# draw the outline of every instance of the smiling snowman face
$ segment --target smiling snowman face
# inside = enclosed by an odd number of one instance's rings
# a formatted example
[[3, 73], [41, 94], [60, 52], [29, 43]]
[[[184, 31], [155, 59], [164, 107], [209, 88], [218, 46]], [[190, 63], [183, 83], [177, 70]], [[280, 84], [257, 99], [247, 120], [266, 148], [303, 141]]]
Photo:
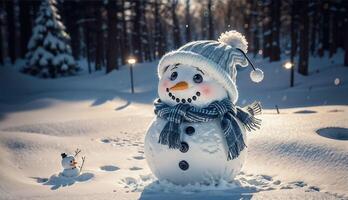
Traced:
[[75, 161], [75, 157], [71, 155], [66, 155], [66, 156], [62, 158], [62, 162], [61, 163], [64, 169], [71, 169], [76, 168], [77, 162]]
[[204, 107], [208, 106], [212, 102], [221, 100], [227, 97], [227, 93], [223, 86], [213, 79], [208, 74], [197, 67], [181, 64], [176, 64], [168, 66], [159, 82], [158, 89], [158, 93], [161, 100], [165, 103], [169, 105], [173, 106], [179, 103], [189, 104], [198, 107]]

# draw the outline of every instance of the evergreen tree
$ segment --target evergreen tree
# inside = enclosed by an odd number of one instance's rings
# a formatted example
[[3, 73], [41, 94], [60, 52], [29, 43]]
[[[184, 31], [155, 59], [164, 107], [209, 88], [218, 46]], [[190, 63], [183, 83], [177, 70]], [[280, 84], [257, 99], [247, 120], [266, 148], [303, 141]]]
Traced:
[[70, 37], [65, 31], [65, 26], [62, 24], [60, 16], [58, 13], [55, 0], [43, 0], [40, 6], [31, 37], [28, 44], [28, 53], [26, 54], [27, 66], [23, 70], [23, 72], [36, 76], [47, 78], [49, 77], [54, 78], [58, 76], [72, 75], [76, 73], [77, 69], [77, 65], [73, 57], [69, 43]]

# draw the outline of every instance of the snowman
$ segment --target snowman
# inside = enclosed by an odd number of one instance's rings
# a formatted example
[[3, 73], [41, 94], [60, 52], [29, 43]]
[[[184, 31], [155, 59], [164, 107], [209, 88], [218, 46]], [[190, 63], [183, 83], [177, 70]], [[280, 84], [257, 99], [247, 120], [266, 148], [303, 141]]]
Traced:
[[63, 168], [63, 171], [60, 173], [62, 176], [71, 178], [79, 176], [79, 175], [82, 170], [83, 165], [85, 160], [85, 157], [82, 157], [82, 165], [78, 167], [77, 164], [78, 164], [76, 160], [77, 155], [82, 151], [78, 149], [77, 149], [74, 156], [72, 155], [67, 155], [66, 153], [62, 153], [61, 155], [62, 159], [61, 163]]
[[166, 180], [173, 183], [182, 185], [199, 183], [204, 184], [216, 183], [221, 180], [231, 182], [240, 171], [243, 165], [246, 155], [246, 131], [254, 130], [260, 126], [260, 120], [253, 116], [261, 112], [261, 105], [256, 102], [246, 107], [242, 108], [235, 106], [238, 96], [238, 92], [236, 84], [237, 66], [245, 67], [250, 64], [253, 69], [250, 76], [255, 83], [263, 80], [263, 71], [255, 68], [246, 55], [247, 49], [247, 43], [243, 35], [235, 31], [230, 31], [222, 34], [217, 41], [210, 40], [190, 42], [177, 50], [170, 52], [163, 56], [158, 65], [158, 74], [159, 78], [158, 91], [159, 98], [154, 103], [156, 116], [149, 127], [145, 139], [145, 156], [150, 169], [159, 180]]

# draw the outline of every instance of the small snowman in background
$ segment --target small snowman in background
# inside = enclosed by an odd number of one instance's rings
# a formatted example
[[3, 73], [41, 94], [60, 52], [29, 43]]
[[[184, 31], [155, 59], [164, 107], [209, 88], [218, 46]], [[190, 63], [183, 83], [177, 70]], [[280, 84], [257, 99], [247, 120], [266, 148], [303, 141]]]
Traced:
[[221, 35], [218, 41], [208, 40], [191, 42], [174, 51], [170, 52], [163, 56], [158, 65], [158, 74], [159, 78], [158, 91], [159, 98], [154, 101], [156, 117], [149, 127], [145, 139], [145, 156], [151, 170], [159, 180], [166, 180], [179, 185], [200, 183], [207, 184], [215, 183], [221, 180], [232, 181], [242, 168], [245, 159], [247, 138], [246, 132], [260, 128], [261, 121], [253, 116], [261, 113], [260, 103], [256, 102], [243, 108], [237, 107], [238, 93], [236, 81], [237, 77], [236, 66], [246, 67], [250, 64], [253, 69], [250, 76], [255, 83], [263, 80], [263, 73], [260, 69], [255, 68], [247, 56], [247, 42], [244, 36], [235, 31], [229, 31]]
[[79, 176], [82, 170], [85, 160], [85, 156], [82, 156], [82, 162], [81, 166], [77, 166], [78, 162], [76, 160], [78, 155], [81, 151], [82, 150], [78, 149], [75, 151], [75, 155], [67, 155], [66, 153], [62, 153], [61, 155], [62, 159], [61, 163], [63, 168], [64, 168], [63, 172], [60, 173], [62, 176], [71, 178]]

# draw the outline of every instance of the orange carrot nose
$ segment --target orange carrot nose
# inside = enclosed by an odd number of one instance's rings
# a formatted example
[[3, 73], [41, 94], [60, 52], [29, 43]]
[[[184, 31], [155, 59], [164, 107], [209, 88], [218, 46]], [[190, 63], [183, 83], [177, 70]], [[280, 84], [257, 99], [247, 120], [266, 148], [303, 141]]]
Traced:
[[188, 88], [188, 83], [183, 81], [181, 82], [180, 82], [174, 85], [174, 86], [169, 89], [175, 91], [178, 90], [184, 90]]

